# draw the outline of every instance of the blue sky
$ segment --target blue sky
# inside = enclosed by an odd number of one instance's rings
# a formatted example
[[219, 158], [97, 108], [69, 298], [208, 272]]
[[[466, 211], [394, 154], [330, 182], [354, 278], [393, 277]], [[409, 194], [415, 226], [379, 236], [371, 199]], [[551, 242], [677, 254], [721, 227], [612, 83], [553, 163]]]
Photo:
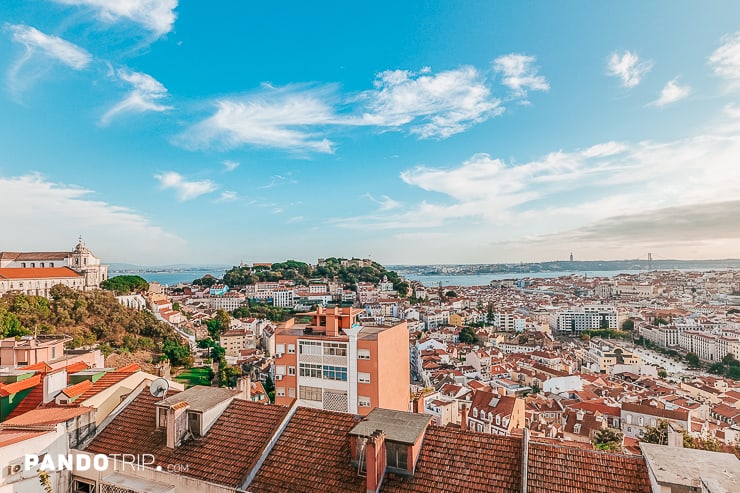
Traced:
[[174, 0], [41, 0], [3, 3], [0, 12], [0, 250], [51, 250], [71, 248], [80, 233], [103, 261], [154, 264], [182, 262], [221, 263], [368, 255], [383, 263], [487, 263], [565, 259], [571, 251], [578, 259], [655, 258], [740, 258], [740, 6], [735, 2], [391, 2], [178, 2]]

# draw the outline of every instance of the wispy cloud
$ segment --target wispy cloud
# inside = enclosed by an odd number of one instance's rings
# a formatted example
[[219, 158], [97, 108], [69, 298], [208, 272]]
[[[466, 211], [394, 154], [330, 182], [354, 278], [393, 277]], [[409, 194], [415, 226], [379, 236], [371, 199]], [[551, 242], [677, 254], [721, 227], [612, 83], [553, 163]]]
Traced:
[[197, 149], [216, 147], [227, 149], [235, 148], [247, 144], [262, 147], [270, 147], [326, 153], [333, 153], [333, 143], [319, 133], [314, 127], [340, 123], [331, 106], [326, 99], [328, 89], [318, 90], [306, 90], [289, 87], [281, 89], [269, 88], [262, 94], [233, 98], [225, 98], [217, 101], [215, 114], [193, 126], [177, 138], [176, 142], [188, 148]]
[[[130, 256], [128, 260], [139, 257], [150, 262], [181, 260], [172, 256], [172, 252], [183, 251], [186, 244], [185, 240], [161, 228], [137, 211], [97, 199], [94, 191], [76, 186], [52, 182], [38, 174], [28, 174], [20, 176], [0, 176], [0, 222], [6, 231], [23, 231], [23, 236], [17, 238], [16, 247], [31, 250], [48, 249], [52, 240], [60, 248], [65, 248], [65, 241], [71, 244], [82, 232], [99, 257], [115, 260], [123, 251]], [[32, 203], [34, 207], [17, 207], [18, 203]], [[58, 217], [64, 217], [65, 221], [59, 221]], [[144, 237], [148, 241], [139, 241]], [[165, 258], [161, 252], [167, 252]]]
[[370, 201], [379, 205], [378, 212], [388, 211], [400, 207], [401, 203], [393, 199], [386, 195], [381, 195], [380, 198], [376, 198], [369, 193], [365, 195]]
[[237, 192], [231, 191], [223, 191], [220, 195], [216, 202], [232, 202], [238, 200], [238, 196]]
[[293, 216], [286, 221], [287, 224], [292, 224], [299, 223], [304, 221], [304, 216]]
[[658, 99], [648, 104], [651, 106], [656, 106], [661, 107], [681, 100], [689, 96], [691, 92], [691, 87], [687, 85], [680, 85], [678, 82], [678, 78], [674, 78], [667, 83], [662, 90]]
[[182, 202], [194, 199], [202, 195], [213, 192], [218, 188], [216, 184], [209, 180], [193, 181], [189, 181], [177, 172], [171, 171], [155, 175], [155, 178], [159, 181], [161, 189], [173, 189], [178, 200]]
[[[361, 126], [389, 130], [407, 131], [421, 139], [434, 138], [443, 139], [464, 131], [474, 125], [502, 113], [504, 109], [499, 100], [492, 96], [484, 76], [473, 67], [467, 66], [434, 74], [427, 66], [418, 72], [405, 70], [389, 70], [377, 74], [374, 89], [354, 94], [341, 94], [335, 84], [318, 87], [295, 85], [278, 88], [265, 84], [259, 93], [223, 98], [214, 102], [215, 113], [189, 128], [174, 140], [177, 144], [190, 149], [217, 148], [230, 149], [246, 145], [286, 149], [301, 152], [334, 153], [336, 144], [326, 136], [334, 129]], [[531, 82], [528, 88], [534, 89]]]
[[81, 70], [87, 67], [92, 60], [92, 56], [87, 51], [76, 45], [59, 37], [51, 35], [45, 34], [33, 27], [20, 24], [22, 25], [7, 25], [12, 35], [12, 39], [16, 42], [23, 44], [28, 50], [40, 53], [56, 60], [76, 70]]
[[397, 127], [407, 126], [410, 132], [422, 138], [446, 138], [463, 131], [473, 125], [503, 112], [500, 101], [492, 96], [490, 90], [481, 74], [474, 67], [466, 66], [458, 69], [445, 71], [434, 74], [428, 68], [416, 73], [406, 70], [390, 70], [376, 74], [375, 89], [364, 92], [360, 98], [368, 102], [363, 118], [365, 124], [383, 127]]
[[224, 165], [225, 169], [226, 172], [230, 172], [233, 171], [240, 166], [240, 163], [235, 161], [230, 160], [226, 160], [221, 163]]
[[740, 31], [722, 37], [722, 45], [713, 52], [709, 58], [709, 62], [712, 67], [713, 71], [716, 75], [729, 80], [735, 86], [740, 84]]
[[652, 69], [653, 65], [652, 61], [648, 60], [640, 60], [638, 55], [630, 51], [626, 51], [620, 54], [616, 52], [612, 53], [608, 61], [608, 74], [619, 78], [624, 87], [631, 88], [639, 85], [643, 77]]
[[131, 85], [132, 89], [123, 100], [116, 104], [101, 117], [101, 123], [104, 125], [108, 124], [113, 118], [121, 114], [130, 113], [141, 113], [150, 111], [161, 112], [172, 109], [172, 106], [165, 105], [157, 102], [167, 97], [168, 93], [167, 89], [159, 82], [150, 75], [125, 69], [118, 69], [115, 73], [119, 79]]
[[511, 53], [495, 59], [493, 65], [495, 70], [502, 74], [502, 84], [512, 90], [514, 96], [525, 100], [529, 91], [549, 91], [550, 85], [544, 76], [538, 74], [538, 68], [534, 65], [536, 61], [535, 57], [522, 54]]
[[172, 31], [177, 16], [174, 11], [178, 4], [178, 0], [53, 0], [61, 4], [90, 7], [95, 10], [102, 21], [109, 23], [116, 22], [122, 19], [127, 19], [142, 26], [153, 33], [158, 37]]
[[[587, 148], [570, 151], [555, 151], [533, 161], [517, 164], [484, 154], [477, 154], [461, 164], [450, 167], [417, 166], [401, 173], [400, 179], [407, 184], [430, 193], [424, 200], [411, 206], [332, 220], [339, 227], [407, 231], [444, 227], [457, 232], [458, 237], [475, 231], [481, 241], [491, 241], [503, 229], [510, 238], [521, 238], [575, 229], [616, 216], [628, 216], [647, 211], [735, 200], [740, 194], [740, 169], [736, 164], [736, 156], [740, 154], [740, 113], [727, 110], [724, 122], [704, 133], [678, 140], [659, 142], [603, 142]], [[727, 213], [721, 221], [736, 223]]]

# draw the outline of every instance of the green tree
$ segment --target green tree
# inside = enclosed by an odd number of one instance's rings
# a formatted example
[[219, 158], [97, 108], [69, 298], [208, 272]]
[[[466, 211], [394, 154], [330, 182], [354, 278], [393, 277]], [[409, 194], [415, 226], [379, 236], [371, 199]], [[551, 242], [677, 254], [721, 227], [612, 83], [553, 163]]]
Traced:
[[457, 293], [455, 291], [451, 290], [450, 290], [446, 292], [445, 295], [448, 298], [455, 298], [457, 297]]
[[617, 430], [609, 428], [602, 428], [596, 432], [593, 442], [594, 446], [596, 449], [608, 452], [622, 452], [623, 450], [622, 443], [623, 437], [622, 433]]
[[724, 374], [726, 370], [724, 365], [720, 362], [716, 362], [709, 367], [708, 372], [717, 375], [722, 375]]
[[634, 319], [630, 318], [629, 318], [625, 320], [624, 320], [621, 326], [621, 329], [625, 331], [633, 331], [634, 329]]
[[235, 387], [237, 383], [237, 379], [242, 376], [241, 368], [233, 366], [223, 366], [219, 368], [219, 387]]
[[722, 360], [722, 364], [729, 366], [740, 366], [740, 361], [738, 361], [732, 353], [729, 353], [724, 356]]
[[688, 363], [690, 367], [695, 367], [695, 368], [700, 366], [700, 360], [697, 354], [693, 353], [694, 352], [689, 352], [685, 357], [686, 362]]
[[661, 369], [661, 370], [658, 371], [658, 376], [661, 378], [667, 378], [668, 374], [666, 370]]
[[163, 345], [163, 353], [170, 361], [173, 366], [184, 366], [188, 367], [192, 365], [193, 360], [188, 345], [180, 343], [179, 341], [172, 339], [167, 339]]
[[639, 438], [641, 442], [652, 443], [662, 445], [667, 445], [669, 424], [666, 420], [659, 420], [655, 427], [649, 426], [644, 429]]
[[459, 334], [459, 341], [462, 343], [473, 344], [477, 343], [477, 337], [474, 330], [470, 327], [463, 327]]
[[139, 276], [133, 275], [122, 275], [120, 276], [115, 276], [101, 282], [100, 287], [103, 289], [114, 291], [118, 295], [126, 294], [137, 291], [148, 291], [149, 287], [149, 284], [146, 280]]

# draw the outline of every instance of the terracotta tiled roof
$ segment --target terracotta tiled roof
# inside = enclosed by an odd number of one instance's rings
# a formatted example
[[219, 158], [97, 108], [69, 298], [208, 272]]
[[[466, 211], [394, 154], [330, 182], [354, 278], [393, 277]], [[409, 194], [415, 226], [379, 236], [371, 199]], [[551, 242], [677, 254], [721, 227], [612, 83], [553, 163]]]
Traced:
[[39, 383], [28, 393], [8, 416], [7, 419], [11, 419], [37, 408], [43, 403], [43, 385]]
[[56, 267], [52, 268], [0, 268], [0, 279], [17, 279], [21, 280], [28, 279], [77, 278], [82, 277], [82, 275], [67, 267]]
[[528, 492], [544, 493], [651, 493], [646, 463], [642, 456], [630, 456], [578, 449], [570, 447], [540, 443], [530, 443], [529, 448], [528, 477]]
[[92, 407], [76, 407], [72, 408], [54, 407], [49, 408], [38, 409], [27, 412], [17, 417], [7, 420], [1, 425], [2, 427], [13, 426], [44, 425], [60, 423], [94, 410]]
[[431, 426], [427, 429], [422, 448], [413, 478], [406, 478], [387, 473], [381, 491], [391, 493], [412, 492], [425, 493], [440, 492], [479, 493], [502, 492], [517, 492], [520, 487], [521, 439], [478, 433], [465, 432], [453, 429]]
[[0, 430], [0, 447], [2, 447], [40, 436], [50, 432], [47, 431], [33, 431], [11, 430]]
[[46, 362], [40, 362], [32, 365], [28, 365], [21, 368], [20, 369], [24, 371], [35, 371], [48, 372], [52, 370], [52, 366], [51, 368]]
[[[155, 429], [155, 402], [162, 400], [154, 397], [145, 389], [106, 427], [99, 433], [86, 450], [93, 453], [112, 454], [121, 453], [138, 454], [153, 454], [157, 461], [165, 470], [169, 464], [188, 465], [188, 471], [181, 474], [202, 480], [234, 488], [238, 487], [251, 469], [288, 411], [287, 407], [273, 405], [269, 406], [235, 399], [221, 415], [205, 436], [193, 439], [174, 449], [167, 448], [164, 428]], [[170, 391], [170, 396], [178, 394]]]
[[84, 380], [66, 388], [62, 391], [66, 396], [71, 398], [79, 396], [83, 394], [92, 387], [93, 383], [89, 380]]
[[82, 362], [78, 362], [71, 364], [64, 367], [69, 375], [76, 373], [80, 371], [88, 369], [89, 367], [86, 363]]
[[136, 364], [132, 364], [107, 373], [99, 379], [80, 396], [79, 400], [83, 401], [91, 397], [116, 384], [136, 372], [141, 368]]
[[351, 415], [307, 408], [299, 408], [294, 415], [254, 480], [247, 489], [256, 493], [280, 493], [288, 491], [296, 492], [303, 491], [308, 492], [321, 491], [326, 493], [355, 491], [364, 493], [366, 484], [365, 478], [359, 477], [350, 462], [350, 439], [348, 433], [359, 421]]
[[634, 403], [622, 403], [622, 411], [634, 412], [647, 415], [683, 421], [687, 421], [689, 416], [689, 411], [680, 409], [674, 410], [661, 409], [653, 406]]
[[35, 375], [26, 379], [8, 384], [0, 384], [0, 396], [8, 396], [31, 388], [39, 384], [41, 380], [41, 375]]

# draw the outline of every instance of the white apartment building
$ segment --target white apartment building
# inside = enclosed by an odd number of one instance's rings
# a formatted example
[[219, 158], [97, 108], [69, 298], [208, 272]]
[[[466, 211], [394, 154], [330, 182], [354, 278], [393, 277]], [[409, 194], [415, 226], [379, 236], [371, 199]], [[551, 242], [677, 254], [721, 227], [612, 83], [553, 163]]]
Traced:
[[208, 296], [204, 298], [204, 300], [208, 307], [214, 309], [222, 309], [228, 311], [232, 311], [247, 303], [246, 297], [241, 293], [229, 292], [225, 294], [217, 296]]
[[549, 318], [549, 325], [551, 330], [561, 333], [566, 333], [577, 334], [586, 330], [603, 328], [618, 329], [618, 314], [617, 310], [614, 306], [606, 305], [592, 305], [590, 306], [574, 307], [551, 314]]
[[295, 291], [293, 288], [283, 287], [281, 288], [276, 288], [273, 292], [273, 305], [277, 307], [293, 307], [295, 304]]
[[682, 349], [697, 354], [700, 360], [710, 362], [717, 361], [717, 336], [712, 334], [694, 331], [683, 331], [679, 337], [679, 344]]

